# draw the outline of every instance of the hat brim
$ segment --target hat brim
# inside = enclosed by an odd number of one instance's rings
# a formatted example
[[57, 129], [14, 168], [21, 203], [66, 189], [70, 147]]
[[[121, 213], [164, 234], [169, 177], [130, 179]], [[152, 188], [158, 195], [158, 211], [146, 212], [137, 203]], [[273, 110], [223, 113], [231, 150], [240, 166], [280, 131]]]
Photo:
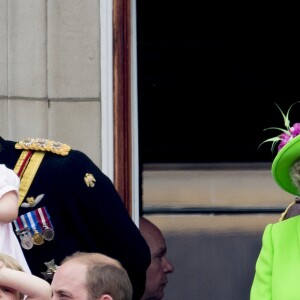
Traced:
[[284, 190], [294, 195], [300, 196], [300, 193], [295, 185], [292, 180], [290, 175], [290, 171], [292, 166], [294, 162], [300, 158], [300, 135], [299, 135], [293, 139], [286, 144], [278, 153], [275, 158], [272, 164], [272, 173], [273, 177], [279, 186]]

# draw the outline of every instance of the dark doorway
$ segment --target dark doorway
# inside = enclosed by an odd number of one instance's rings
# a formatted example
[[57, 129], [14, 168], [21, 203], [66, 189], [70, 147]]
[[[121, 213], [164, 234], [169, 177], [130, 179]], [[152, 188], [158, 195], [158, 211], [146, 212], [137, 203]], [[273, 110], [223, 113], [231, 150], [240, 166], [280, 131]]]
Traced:
[[[276, 131], [262, 132], [267, 127], [284, 127], [282, 116], [275, 104], [276, 102], [285, 113], [291, 104], [300, 100], [299, 93], [300, 72], [299, 47], [296, 20], [290, 13], [285, 15], [282, 7], [270, 7], [266, 5], [252, 6], [246, 3], [230, 6], [227, 2], [215, 3], [198, 1], [191, 3], [155, 0], [151, 1], [137, 0], [138, 87], [139, 119], [140, 163], [247, 162], [267, 162], [272, 161], [271, 144], [265, 145], [258, 150], [258, 145], [266, 139], [280, 133]], [[294, 114], [299, 116], [300, 105], [294, 107]]]

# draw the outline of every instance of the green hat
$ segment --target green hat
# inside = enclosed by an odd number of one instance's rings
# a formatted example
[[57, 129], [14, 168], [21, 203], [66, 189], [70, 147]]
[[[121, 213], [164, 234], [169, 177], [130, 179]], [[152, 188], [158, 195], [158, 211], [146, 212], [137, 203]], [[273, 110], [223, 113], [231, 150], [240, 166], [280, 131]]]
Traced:
[[293, 165], [296, 161], [300, 159], [300, 123], [296, 123], [292, 126], [290, 126], [289, 115], [290, 110], [295, 104], [300, 103], [300, 100], [290, 106], [286, 114], [285, 115], [279, 106], [275, 103], [282, 115], [284, 120], [285, 129], [280, 128], [276, 127], [271, 127], [264, 129], [274, 129], [278, 130], [282, 133], [274, 137], [266, 140], [260, 144], [260, 145], [266, 142], [272, 142], [272, 152], [276, 145], [279, 141], [278, 152], [272, 164], [272, 174], [274, 179], [279, 186], [284, 190], [294, 195], [300, 196], [300, 192], [298, 190], [291, 177], [291, 169]]
[[281, 188], [286, 191], [294, 195], [300, 196], [300, 193], [291, 178], [290, 171], [292, 166], [296, 160], [300, 159], [300, 134], [292, 139], [285, 145], [283, 147], [278, 153], [275, 158], [272, 164], [272, 174], [274, 179]]

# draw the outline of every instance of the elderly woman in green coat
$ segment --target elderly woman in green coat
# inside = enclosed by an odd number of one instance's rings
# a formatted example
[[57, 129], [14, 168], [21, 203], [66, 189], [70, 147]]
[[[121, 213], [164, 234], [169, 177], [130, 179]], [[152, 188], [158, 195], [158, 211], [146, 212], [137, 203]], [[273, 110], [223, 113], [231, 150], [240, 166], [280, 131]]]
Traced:
[[[261, 250], [256, 263], [255, 274], [250, 293], [250, 300], [300, 300], [300, 217], [298, 208], [299, 204], [294, 204], [288, 207], [286, 211], [282, 214], [280, 221], [274, 224], [268, 224], [265, 229], [263, 234]], [[278, 149], [279, 150], [272, 164], [272, 175], [278, 185], [284, 190], [297, 197], [300, 196], [300, 123], [296, 123], [290, 128], [288, 117], [289, 109], [287, 115], [283, 114], [287, 130], [281, 130], [284, 132], [277, 137], [267, 140], [274, 142], [280, 141]], [[290, 213], [291, 209], [298, 209], [297, 213]]]

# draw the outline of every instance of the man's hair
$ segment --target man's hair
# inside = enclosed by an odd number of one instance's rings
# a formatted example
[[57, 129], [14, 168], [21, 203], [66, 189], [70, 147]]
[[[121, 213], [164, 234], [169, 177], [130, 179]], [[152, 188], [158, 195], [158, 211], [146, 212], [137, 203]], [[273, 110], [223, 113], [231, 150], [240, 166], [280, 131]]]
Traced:
[[126, 271], [122, 268], [107, 264], [97, 264], [88, 268], [86, 276], [86, 282], [88, 291], [91, 299], [96, 299], [100, 296], [104, 294], [108, 294], [115, 300], [132, 300], [132, 286]]
[[75, 253], [67, 257], [63, 260], [61, 264], [70, 261], [76, 261], [84, 264], [87, 266], [86, 279], [86, 283], [87, 291], [89, 296], [89, 300], [94, 300], [98, 298], [104, 294], [108, 294], [115, 300], [131, 300], [133, 291], [131, 283], [127, 272], [123, 267], [119, 261], [108, 256], [98, 253], [75, 252]]

